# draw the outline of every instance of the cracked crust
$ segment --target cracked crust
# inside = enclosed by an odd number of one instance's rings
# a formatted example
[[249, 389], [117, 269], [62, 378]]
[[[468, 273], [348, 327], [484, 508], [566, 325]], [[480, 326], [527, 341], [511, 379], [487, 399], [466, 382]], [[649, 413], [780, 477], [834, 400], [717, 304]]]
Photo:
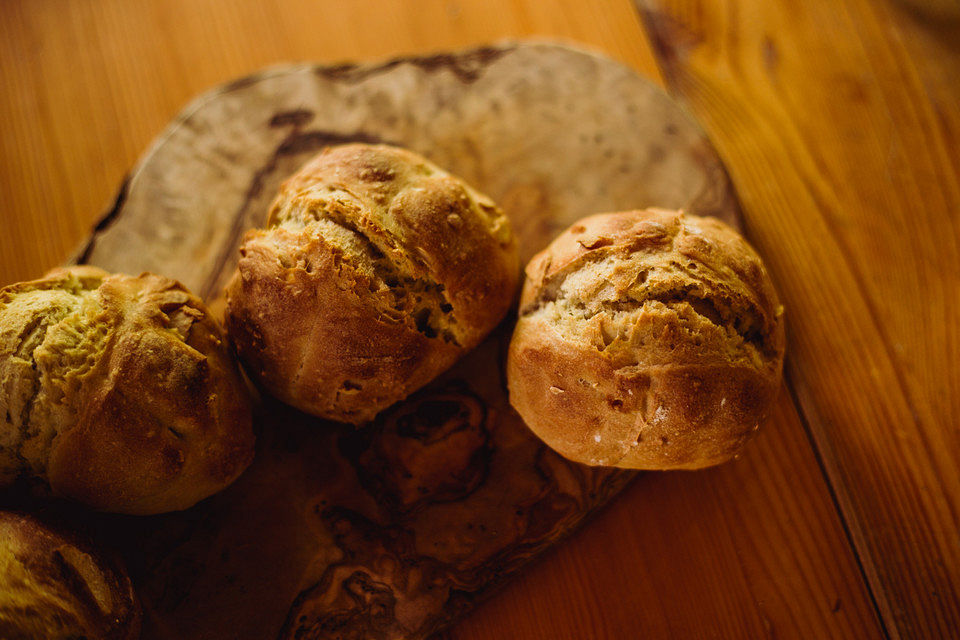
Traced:
[[252, 460], [253, 442], [250, 408], [246, 390], [217, 326], [200, 300], [172, 280], [149, 274], [134, 277], [110, 274], [90, 266], [55, 270], [41, 279], [0, 288], [0, 485], [12, 483], [20, 474], [44, 478], [56, 493], [106, 511], [145, 514], [184, 509], [230, 484]]
[[63, 640], [79, 638], [94, 638], [104, 640], [133, 640], [140, 635], [141, 611], [130, 581], [122, 566], [111, 561], [83, 542], [56, 532], [31, 517], [0, 511], [0, 638]]
[[529, 263], [521, 300], [521, 314], [510, 345], [508, 375], [511, 402], [534, 432], [565, 457], [585, 464], [644, 469], [698, 468], [717, 464], [735, 456], [757, 428], [779, 387], [785, 345], [782, 307], [761, 260], [741, 236], [720, 221], [671, 211], [651, 209], [591, 216], [574, 224]]
[[429, 382], [475, 345], [500, 321], [513, 300], [519, 273], [516, 245], [505, 214], [486, 197], [412, 152], [384, 145], [350, 144], [326, 149], [285, 182], [272, 206], [266, 228], [246, 234], [237, 271], [227, 288], [227, 329], [251, 375], [275, 396], [307, 413], [359, 425]]

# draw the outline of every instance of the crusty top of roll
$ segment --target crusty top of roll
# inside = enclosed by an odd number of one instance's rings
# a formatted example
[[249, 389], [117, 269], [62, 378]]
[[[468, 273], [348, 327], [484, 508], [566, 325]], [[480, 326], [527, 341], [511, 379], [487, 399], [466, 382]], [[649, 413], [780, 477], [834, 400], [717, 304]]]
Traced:
[[384, 145], [350, 144], [326, 149], [285, 182], [272, 205], [267, 226], [296, 233], [308, 230], [348, 255], [357, 271], [368, 279], [371, 297], [384, 314], [466, 348], [474, 346], [486, 330], [503, 316], [500, 306], [485, 303], [498, 297], [509, 273], [496, 273], [492, 280], [486, 262], [501, 266], [495, 255], [515, 245], [506, 215], [485, 196], [418, 155], [401, 148]]
[[[588, 344], [603, 352], [619, 366], [641, 363], [648, 365], [721, 361], [726, 364], [745, 362], [757, 368], [774, 367], [777, 355], [783, 351], [784, 339], [780, 319], [783, 310], [759, 257], [737, 232], [714, 218], [688, 216], [675, 211], [651, 209], [642, 218], [628, 213], [591, 215], [571, 227], [528, 264], [521, 302], [521, 315], [548, 315], [563, 338]], [[696, 339], [668, 343], [655, 339], [660, 326], [637, 320], [667, 310], [676, 315], [683, 335]]]
[[739, 234], [718, 220], [653, 209], [590, 216], [573, 225], [527, 265], [518, 325], [512, 342], [508, 367], [511, 400], [534, 431], [565, 456], [589, 464], [645, 468], [693, 468], [715, 464], [734, 455], [756, 427], [777, 391], [784, 352], [783, 309], [760, 258]]
[[174, 281], [155, 275], [112, 275], [91, 266], [55, 270], [40, 280], [20, 283], [0, 289], [0, 483], [6, 484], [22, 473], [47, 479], [54, 492], [103, 510], [139, 514], [184, 509], [229, 484], [252, 460], [253, 444], [249, 399], [219, 329], [200, 300]]
[[32, 517], [0, 511], [0, 638], [7, 640], [69, 640], [80, 638], [95, 640], [136, 640], [140, 631], [140, 608], [129, 579], [122, 567], [79, 540], [57, 533]]
[[483, 338], [503, 316], [512, 301], [519, 273], [516, 246], [507, 218], [487, 197], [413, 152], [386, 145], [350, 144], [325, 149], [284, 183], [270, 210], [267, 228], [246, 234], [236, 277], [228, 287], [228, 328], [251, 372], [278, 398], [317, 415], [354, 423], [371, 419], [377, 412], [423, 385]]

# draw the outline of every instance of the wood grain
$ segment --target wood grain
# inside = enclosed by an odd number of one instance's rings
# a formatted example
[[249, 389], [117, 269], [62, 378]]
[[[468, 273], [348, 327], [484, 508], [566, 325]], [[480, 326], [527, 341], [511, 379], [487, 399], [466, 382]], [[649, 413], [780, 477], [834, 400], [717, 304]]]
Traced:
[[960, 367], [960, 143], [960, 7], [950, 12], [945, 4], [846, 1], [754, 3], [644, 0], [639, 3], [659, 52], [668, 85], [702, 117], [730, 166], [746, 209], [749, 234], [767, 258], [792, 316], [788, 371], [891, 637], [952, 637], [960, 626]]
[[[146, 638], [344, 638], [420, 639], [449, 624], [618, 493], [635, 474], [571, 463], [551, 451], [529, 431], [508, 404], [502, 361], [513, 321], [509, 318], [497, 332], [439, 379], [361, 428], [324, 423], [265, 398], [260, 416], [258, 456], [241, 481], [217, 497], [186, 512], [148, 519], [102, 519], [103, 535], [125, 554], [144, 607]], [[166, 273], [213, 300], [233, 274], [244, 230], [263, 226], [269, 206], [282, 181], [326, 145], [352, 141], [390, 142], [421, 152], [499, 201], [512, 222], [524, 261], [588, 211], [620, 210], [659, 204], [740, 224], [739, 208], [724, 169], [700, 129], [661, 89], [609, 59], [557, 45], [520, 43], [363, 64], [281, 66], [213, 88], [190, 103], [151, 146], [76, 259], [112, 271]]]
[[603, 49], [611, 56], [656, 77], [656, 65], [630, 2], [562, 3], [554, 6], [534, 0], [493, 0], [489, 2], [454, 2], [447, 0], [352, 0], [348, 2], [301, 0], [204, 0], [173, 2], [6, 0], [0, 4], [0, 122], [4, 122], [4, 135], [0, 137], [0, 194], [6, 231], [0, 235], [0, 285], [29, 278], [58, 264], [83, 239], [147, 144], [192, 97], [208, 88], [274, 64], [301, 61], [330, 61], [383, 58], [398, 54], [460, 48], [511, 37], [544, 34], [571, 39]]
[[[0, 185], [5, 233], [0, 235], [0, 284], [30, 277], [59, 262], [82, 239], [144, 147], [195, 93], [270, 64], [291, 60], [371, 59], [400, 53], [454, 48], [521, 35], [555, 35], [592, 45], [655, 79], [659, 72], [632, 4], [627, 0], [595, 2], [499, 0], [483, 2], [440, 0], [216, 2], [9, 0], [0, 4], [0, 112], [5, 128], [0, 140]], [[880, 633], [854, 556], [789, 394], [782, 394], [777, 413], [739, 462], [697, 474], [670, 473], [644, 476], [589, 527], [522, 574], [504, 593], [482, 606], [448, 634], [456, 638], [557, 638], [706, 637], [746, 635], [789, 637], [877, 637]], [[939, 41], [927, 38], [930, 20], [898, 25], [905, 48], [893, 54], [894, 62], [945, 57], [953, 30], [941, 24]], [[780, 243], [793, 232], [794, 219], [779, 220], [780, 209], [751, 206], [746, 225], [752, 237], [758, 224], [776, 226]], [[946, 106], [954, 66], [927, 64], [925, 70], [941, 80], [923, 83]], [[730, 154], [728, 138], [724, 150], [737, 179], [762, 154]], [[788, 311], [790, 325], [819, 308], [796, 296]], [[780, 258], [776, 275], [781, 288], [794, 274], [790, 261]], [[863, 391], [844, 387], [855, 403], [873, 399]], [[956, 140], [956, 120], [948, 115], [940, 118]], [[758, 12], [759, 0], [742, 3], [742, 13]], [[864, 7], [843, 5], [853, 23]], [[874, 237], [862, 227], [846, 226], [855, 237]], [[730, 77], [729, 69], [710, 67], [722, 83]], [[804, 193], [804, 183], [791, 181], [782, 188]], [[793, 26], [785, 19], [775, 33], [789, 32]], [[956, 393], [943, 395], [938, 402], [956, 402]], [[771, 261], [769, 235], [762, 250]], [[893, 190], [873, 180], [878, 193]], [[906, 256], [910, 268], [921, 258]]]

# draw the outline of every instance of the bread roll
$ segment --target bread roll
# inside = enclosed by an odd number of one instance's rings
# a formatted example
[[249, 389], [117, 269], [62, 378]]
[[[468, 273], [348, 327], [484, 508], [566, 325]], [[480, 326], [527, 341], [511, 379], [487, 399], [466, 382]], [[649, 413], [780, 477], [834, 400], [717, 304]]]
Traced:
[[227, 329], [251, 375], [279, 399], [313, 415], [359, 425], [427, 383], [480, 341], [501, 320], [512, 302], [520, 272], [515, 243], [506, 215], [487, 198], [414, 153], [385, 145], [352, 144], [326, 149], [285, 182], [271, 208], [266, 229], [249, 232], [243, 244], [238, 269], [227, 289]]
[[55, 493], [103, 510], [133, 514], [151, 514], [186, 508], [230, 484], [252, 460], [253, 442], [249, 397], [219, 329], [200, 300], [172, 280], [147, 274], [136, 277], [113, 275], [89, 266], [57, 270], [40, 279], [0, 288], [0, 486], [11, 484], [21, 474], [46, 479]]
[[140, 608], [128, 577], [122, 567], [99, 554], [89, 546], [73, 538], [56, 533], [33, 518], [7, 512], [0, 512], [0, 638], [7, 640], [71, 640], [81, 638], [92, 640], [135, 640], [140, 634]]
[[520, 315], [508, 354], [508, 382], [511, 402], [529, 426], [545, 443], [569, 459], [591, 465], [649, 469], [692, 469], [718, 464], [736, 455], [760, 423], [778, 391], [784, 352], [783, 311], [764, 265], [751, 247], [733, 230], [718, 220], [654, 209], [590, 216], [571, 226], [527, 265]]

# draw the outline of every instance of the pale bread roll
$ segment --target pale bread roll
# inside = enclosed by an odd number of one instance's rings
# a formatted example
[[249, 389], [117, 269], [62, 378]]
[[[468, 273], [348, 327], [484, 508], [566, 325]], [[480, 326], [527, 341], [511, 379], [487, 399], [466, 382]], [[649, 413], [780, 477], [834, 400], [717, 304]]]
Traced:
[[279, 399], [309, 413], [334, 420], [358, 424], [372, 419], [377, 413], [425, 385], [483, 339], [503, 317], [514, 299], [519, 273], [516, 245], [507, 218], [486, 196], [412, 152], [385, 145], [350, 144], [325, 149], [285, 182], [272, 206], [266, 228], [250, 232], [244, 240], [237, 272], [227, 289], [227, 328], [251, 376]]
[[140, 636], [141, 610], [130, 581], [123, 567], [76, 537], [64, 535], [55, 531], [32, 517], [8, 512], [0, 512], [0, 638], [7, 640], [74, 640], [81, 638], [92, 640], [134, 640]]
[[47, 480], [54, 493], [106, 511], [134, 514], [150, 514], [184, 509], [230, 484], [251, 462], [254, 442], [248, 393], [219, 328], [201, 301], [173, 280], [147, 273], [138, 277], [107, 273], [89, 266], [55, 270], [41, 279], [0, 288], [0, 487], [24, 474]]
[[785, 343], [782, 307], [762, 261], [742, 237], [722, 222], [672, 211], [652, 210], [593, 215], [571, 226], [527, 265], [519, 318], [508, 354], [508, 380], [511, 402], [529, 426], [547, 444], [567, 458], [590, 465], [650, 469], [699, 468], [717, 464], [735, 456], [758, 427], [776, 395], [780, 382]]

